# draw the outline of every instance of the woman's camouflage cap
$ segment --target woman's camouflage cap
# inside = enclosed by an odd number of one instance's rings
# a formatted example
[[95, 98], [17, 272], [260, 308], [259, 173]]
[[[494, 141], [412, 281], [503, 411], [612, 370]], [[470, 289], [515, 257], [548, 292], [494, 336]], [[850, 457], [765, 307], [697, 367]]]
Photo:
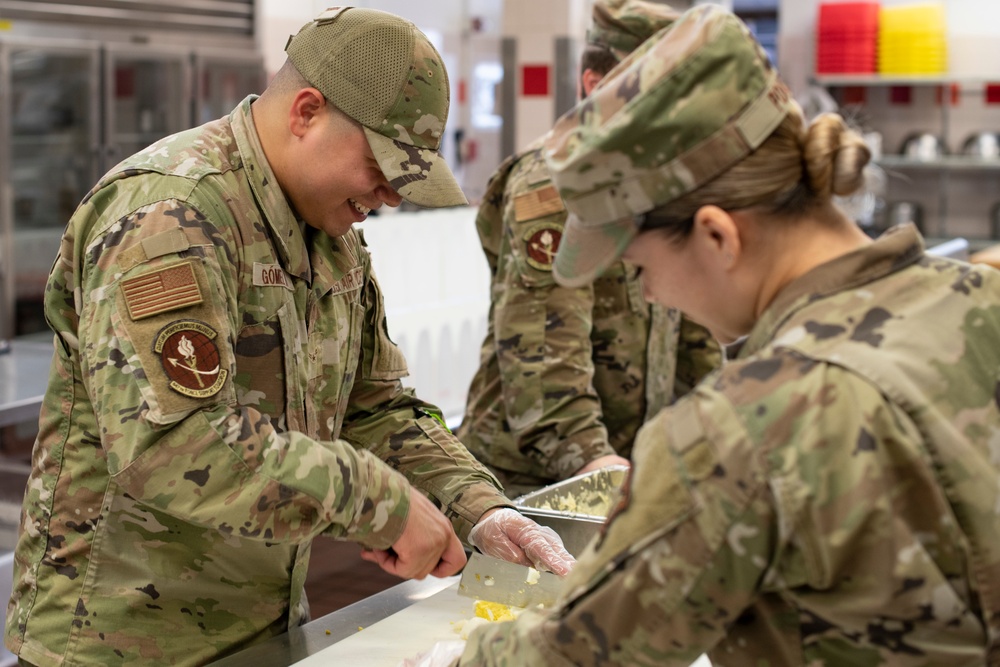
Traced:
[[595, 0], [592, 9], [592, 26], [587, 32], [588, 43], [608, 49], [620, 60], [624, 58], [652, 35], [673, 23], [681, 14], [668, 5], [640, 0]]
[[708, 182], [758, 148], [796, 105], [766, 55], [744, 24], [733, 14], [714, 5], [703, 5], [687, 11], [672, 25], [650, 38], [623, 61], [588, 98], [560, 118], [545, 142], [545, 155], [555, 184], [570, 214], [553, 267], [555, 279], [566, 286], [586, 285], [620, 256], [639, 230], [635, 217], [666, 204]]
[[438, 207], [468, 204], [462, 190], [439, 152], [449, 108], [450, 93], [448, 77], [441, 56], [427, 38], [413, 23], [391, 13], [361, 7], [333, 7], [325, 11], [290, 37], [285, 49], [289, 58], [305, 79], [339, 109], [362, 125], [378, 163], [391, 186], [405, 199], [420, 206]]

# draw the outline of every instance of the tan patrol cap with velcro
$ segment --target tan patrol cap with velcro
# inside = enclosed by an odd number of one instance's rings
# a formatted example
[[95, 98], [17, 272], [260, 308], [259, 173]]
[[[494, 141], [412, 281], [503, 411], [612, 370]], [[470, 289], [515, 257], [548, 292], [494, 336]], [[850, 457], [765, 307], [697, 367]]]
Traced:
[[448, 77], [441, 56], [427, 38], [413, 23], [391, 13], [361, 7], [334, 7], [325, 11], [290, 38], [285, 48], [290, 60], [309, 83], [320, 91], [336, 107], [363, 126], [374, 155], [391, 186], [407, 201], [425, 207], [442, 207], [468, 204], [465, 196], [439, 151], [449, 110], [450, 94]]

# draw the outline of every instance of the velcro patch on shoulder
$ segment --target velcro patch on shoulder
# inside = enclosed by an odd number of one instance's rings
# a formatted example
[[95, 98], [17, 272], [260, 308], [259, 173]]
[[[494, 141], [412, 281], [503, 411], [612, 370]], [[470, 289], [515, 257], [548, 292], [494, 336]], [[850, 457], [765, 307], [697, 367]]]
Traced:
[[563, 211], [565, 207], [555, 187], [551, 185], [517, 196], [514, 201], [515, 219], [519, 222], [531, 220]]
[[130, 317], [134, 321], [166, 312], [202, 303], [203, 297], [190, 261], [180, 264], [170, 266], [123, 281], [121, 287]]
[[222, 368], [219, 349], [215, 341], [218, 334], [211, 326], [196, 320], [180, 320], [170, 324], [159, 331], [154, 342], [153, 351], [159, 356], [164, 371], [169, 379], [169, 387], [178, 393], [195, 398], [207, 398], [219, 392], [225, 383], [228, 373], [226, 369]]
[[551, 271], [552, 267], [562, 236], [563, 230], [561, 225], [549, 222], [542, 222], [530, 226], [522, 235], [525, 261], [531, 266], [541, 271]]

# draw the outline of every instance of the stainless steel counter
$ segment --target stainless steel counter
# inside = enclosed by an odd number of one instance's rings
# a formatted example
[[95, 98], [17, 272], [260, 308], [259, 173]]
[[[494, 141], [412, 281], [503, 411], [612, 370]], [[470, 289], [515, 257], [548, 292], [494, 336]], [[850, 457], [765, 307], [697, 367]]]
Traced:
[[48, 334], [46, 341], [16, 338], [10, 341], [10, 351], [0, 355], [0, 426], [4, 426], [36, 420], [46, 388], [53, 354], [52, 334]]
[[412, 580], [404, 582], [279, 636], [212, 663], [213, 667], [286, 667], [306, 658], [356, 633], [359, 627], [367, 627], [441, 591], [456, 583], [460, 579], [456, 576], [447, 578], [427, 578], [421, 581]]

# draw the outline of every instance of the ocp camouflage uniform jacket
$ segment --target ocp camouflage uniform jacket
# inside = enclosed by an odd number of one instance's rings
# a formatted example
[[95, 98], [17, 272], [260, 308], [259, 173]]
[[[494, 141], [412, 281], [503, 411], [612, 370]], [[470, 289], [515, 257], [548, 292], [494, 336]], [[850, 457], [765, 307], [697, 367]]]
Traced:
[[477, 217], [477, 229], [492, 273], [491, 302], [487, 335], [480, 350], [481, 365], [471, 384], [465, 416], [457, 434], [473, 454], [495, 472], [511, 497], [568, 477], [592, 459], [613, 454], [629, 457], [635, 435], [644, 420], [690, 389], [722, 360], [718, 345], [702, 327], [680, 317], [679, 311], [646, 304], [635, 268], [620, 261], [589, 287], [574, 289], [557, 286], [550, 267], [568, 215], [552, 183], [537, 143], [506, 161], [493, 176]]
[[434, 409], [400, 387], [406, 361], [387, 335], [382, 298], [362, 239], [354, 230], [338, 240], [297, 223], [263, 154], [253, 123], [250, 97], [228, 117], [163, 140], [115, 168], [93, 189], [70, 222], [46, 290], [46, 316], [56, 335], [56, 351], [24, 504], [22, 531], [15, 555], [15, 586], [7, 616], [6, 645], [25, 660], [39, 665], [196, 664], [281, 633], [307, 619], [303, 589], [312, 538], [321, 535], [347, 539], [385, 550], [399, 537], [409, 506], [409, 479], [442, 507], [463, 540], [482, 511], [506, 503], [495, 481], [430, 414]]
[[515, 623], [495, 625], [470, 636], [463, 665], [688, 665], [707, 650], [714, 666], [823, 665], [984, 665], [987, 642], [1000, 640], [1000, 340], [1000, 272], [926, 254], [912, 225], [886, 234], [873, 245], [824, 264], [784, 288], [758, 322], [738, 357], [643, 427], [637, 439], [630, 485], [601, 535], [578, 562], [556, 607], [546, 614], [525, 614]]

